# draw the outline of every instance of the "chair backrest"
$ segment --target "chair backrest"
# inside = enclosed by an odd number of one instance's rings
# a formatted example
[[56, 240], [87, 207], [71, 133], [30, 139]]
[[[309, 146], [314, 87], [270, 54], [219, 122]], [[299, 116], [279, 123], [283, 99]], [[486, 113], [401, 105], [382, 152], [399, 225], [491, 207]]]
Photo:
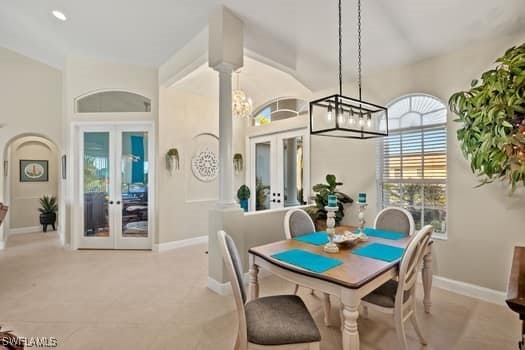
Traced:
[[296, 208], [297, 209], [292, 209], [287, 212], [284, 219], [284, 229], [286, 238], [289, 239], [310, 233], [315, 232], [315, 226], [313, 221], [309, 214], [304, 211], [304, 210]]
[[412, 214], [407, 210], [403, 208], [395, 207], [388, 207], [381, 210], [377, 215], [374, 222], [374, 227], [378, 229], [387, 230], [404, 233], [408, 235], [412, 235], [415, 231], [415, 223]]
[[239, 320], [238, 324], [239, 328], [238, 335], [240, 344], [247, 344], [247, 329], [245, 312], [246, 292], [243, 281], [243, 270], [239, 254], [234, 241], [230, 236], [223, 231], [219, 231], [217, 234], [219, 245], [226, 268], [233, 292]]
[[403, 303], [407, 300], [407, 296], [414, 298], [415, 287], [416, 285], [419, 268], [420, 267], [427, 248], [430, 242], [433, 229], [432, 225], [426, 225], [413, 236], [403, 255], [400, 265], [399, 272], [398, 288], [396, 294], [395, 307], [399, 309]]
[[6, 216], [8, 210], [8, 206], [3, 205], [3, 203], [0, 203], [0, 225], [3, 222]]

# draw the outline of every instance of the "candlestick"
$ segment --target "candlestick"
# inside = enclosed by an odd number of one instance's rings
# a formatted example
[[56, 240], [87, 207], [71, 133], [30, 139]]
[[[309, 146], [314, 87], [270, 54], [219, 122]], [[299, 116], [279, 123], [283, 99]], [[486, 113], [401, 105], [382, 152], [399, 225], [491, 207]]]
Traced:
[[331, 207], [337, 207], [337, 199], [336, 195], [328, 195], [328, 206]]
[[364, 212], [368, 205], [367, 203], [358, 203], [359, 207], [359, 212], [358, 217], [360, 225], [359, 228], [359, 233], [363, 235], [364, 233], [364, 227], [366, 220], [365, 222], [364, 216]]
[[359, 193], [358, 198], [358, 203], [366, 203], [367, 195], [366, 193]]
[[340, 252], [338, 247], [333, 241], [334, 236], [335, 232], [334, 225], [335, 227], [335, 212], [339, 210], [337, 206], [333, 207], [329, 206], [326, 206], [325, 209], [327, 211], [326, 232], [327, 232], [329, 237], [329, 241], [324, 247], [324, 251], [328, 253], [336, 253]]

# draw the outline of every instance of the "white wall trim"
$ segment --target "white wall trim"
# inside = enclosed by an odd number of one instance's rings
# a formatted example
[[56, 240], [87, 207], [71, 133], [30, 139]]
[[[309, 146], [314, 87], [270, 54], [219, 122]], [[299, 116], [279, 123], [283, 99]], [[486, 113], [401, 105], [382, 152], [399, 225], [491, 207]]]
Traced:
[[224, 283], [222, 283], [216, 280], [209, 276], [208, 275], [207, 284], [207, 288], [220, 295], [224, 296], [231, 295], [232, 293], [231, 287], [231, 283], [229, 281]]
[[505, 292], [499, 291], [476, 285], [460, 281], [454, 280], [439, 276], [433, 276], [433, 287], [439, 288], [462, 295], [466, 296], [501, 305], [505, 305], [506, 294]]
[[[231, 285], [230, 281], [222, 283], [208, 276], [207, 287], [218, 294], [224, 296], [233, 294], [232, 293]], [[258, 275], [258, 279], [260, 280], [272, 275], [269, 271], [260, 269]], [[243, 278], [246, 289], [249, 281], [249, 272], [245, 272]]]
[[5, 241], [1, 240], [0, 241], [0, 250], [4, 250], [5, 248]]
[[42, 232], [42, 227], [40, 226], [31, 226], [31, 227], [11, 228], [8, 232], [9, 235], [20, 234], [29, 233]]
[[208, 235], [205, 235], [187, 239], [179, 240], [163, 243], [153, 245], [153, 251], [160, 252], [176, 249], [188, 246], [200, 244], [208, 243]]

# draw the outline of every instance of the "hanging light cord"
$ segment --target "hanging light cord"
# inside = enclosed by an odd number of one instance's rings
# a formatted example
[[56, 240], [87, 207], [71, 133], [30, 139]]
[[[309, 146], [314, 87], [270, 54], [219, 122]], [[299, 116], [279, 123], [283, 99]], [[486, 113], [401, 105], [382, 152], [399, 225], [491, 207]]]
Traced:
[[361, 69], [362, 63], [361, 64], [362, 59], [361, 40], [361, 0], [358, 0], [358, 88], [359, 100], [362, 100], [362, 67]]
[[339, 20], [338, 25], [339, 43], [338, 41], [339, 49], [339, 94], [342, 95], [342, 11], [341, 0], [339, 0], [338, 5], [338, 20]]
[[[362, 36], [361, 23], [362, 16], [361, 15], [361, 0], [358, 0], [358, 63], [358, 90], [359, 100], [362, 100], [362, 55], [361, 40]], [[341, 0], [338, 0], [338, 17], [339, 51], [339, 94], [342, 95], [342, 9]]]

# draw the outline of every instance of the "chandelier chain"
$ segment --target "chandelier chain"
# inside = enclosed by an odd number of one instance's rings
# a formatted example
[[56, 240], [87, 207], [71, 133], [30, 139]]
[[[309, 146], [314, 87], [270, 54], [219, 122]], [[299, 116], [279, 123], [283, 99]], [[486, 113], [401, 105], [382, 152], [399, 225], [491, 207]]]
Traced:
[[341, 0], [339, 0], [338, 5], [338, 29], [339, 39], [338, 43], [339, 49], [339, 63], [338, 61], [339, 67], [339, 94], [342, 95], [342, 9]]
[[359, 100], [362, 100], [362, 59], [361, 38], [361, 0], [358, 0], [358, 88]]

